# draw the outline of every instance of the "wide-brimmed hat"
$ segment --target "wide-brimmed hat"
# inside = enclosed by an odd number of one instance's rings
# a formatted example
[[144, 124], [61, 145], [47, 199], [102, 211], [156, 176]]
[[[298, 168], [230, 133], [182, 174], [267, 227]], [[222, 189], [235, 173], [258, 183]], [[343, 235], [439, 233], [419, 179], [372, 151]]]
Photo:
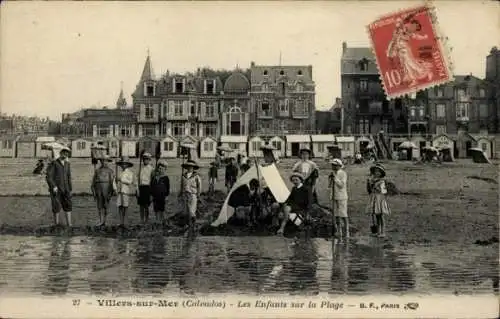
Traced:
[[158, 167], [163, 167], [167, 168], [168, 166], [167, 162], [164, 160], [159, 160], [157, 164]]
[[187, 162], [182, 165], [185, 168], [190, 167], [194, 167], [192, 168], [198, 169], [199, 167], [198, 163], [196, 161], [192, 160], [188, 160]]
[[373, 173], [374, 171], [378, 169], [382, 174], [383, 178], [386, 174], [386, 172], [384, 166], [381, 164], [376, 164], [370, 167], [370, 173], [374, 174]]
[[310, 148], [306, 147], [302, 147], [299, 151], [299, 154], [303, 152], [309, 152], [307, 153], [311, 154], [311, 152]]
[[62, 146], [59, 151], [60, 153], [64, 151], [70, 153], [71, 153], [71, 149], [70, 148], [66, 146]]
[[293, 172], [290, 176], [290, 180], [294, 179], [293, 178], [293, 177], [297, 177], [301, 179], [302, 183], [304, 181], [304, 177], [301, 173], [297, 172]]
[[335, 158], [329, 161], [331, 165], [340, 166], [338, 167], [343, 167], [343, 164], [341, 160], [337, 158]]
[[145, 152], [142, 156], [143, 160], [144, 159], [148, 158], [146, 159], [151, 159], [152, 157], [152, 156], [149, 152]]
[[119, 161], [116, 162], [117, 165], [122, 166], [132, 167], [133, 165], [133, 163], [127, 158], [129, 157], [121, 157]]

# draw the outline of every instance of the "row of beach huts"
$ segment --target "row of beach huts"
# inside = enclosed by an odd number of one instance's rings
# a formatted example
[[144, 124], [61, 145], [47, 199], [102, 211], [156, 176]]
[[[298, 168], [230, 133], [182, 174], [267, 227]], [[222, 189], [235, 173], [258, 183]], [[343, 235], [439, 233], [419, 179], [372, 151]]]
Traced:
[[[188, 143], [194, 145], [199, 158], [215, 158], [218, 146], [225, 146], [234, 149], [233, 156], [238, 153], [251, 157], [261, 157], [260, 145], [269, 144], [275, 147], [278, 157], [296, 157], [303, 146], [312, 149], [314, 157], [328, 157], [328, 146], [336, 142], [340, 149], [343, 157], [352, 157], [357, 152], [362, 152], [374, 139], [369, 135], [359, 136], [323, 134], [319, 135], [289, 135], [268, 137], [254, 136], [221, 136], [220, 138], [208, 137], [199, 138], [188, 136], [177, 138], [173, 136], [155, 137], [146, 136], [140, 137], [70, 137], [64, 138], [67, 144], [71, 144], [71, 157], [78, 158], [90, 158], [93, 146], [100, 142], [108, 148], [109, 155], [113, 157], [126, 156], [133, 158], [138, 156], [143, 149], [155, 155], [158, 149], [162, 158], [176, 158], [180, 156], [180, 145]], [[5, 135], [0, 137], [0, 157], [7, 158], [44, 158], [50, 156], [50, 151], [44, 149], [42, 145], [52, 142], [61, 140], [61, 137], [24, 135], [16, 136]], [[445, 135], [438, 135], [429, 140], [421, 136], [408, 137], [390, 137], [388, 143], [391, 152], [396, 151], [401, 143], [409, 140], [418, 147], [412, 151], [414, 157], [419, 157], [421, 149], [427, 146], [444, 147], [455, 149], [456, 157], [466, 157], [465, 151], [461, 147], [461, 143], [452, 137]], [[489, 158], [495, 153], [493, 139], [486, 137], [477, 137], [474, 143], [466, 147], [481, 147]]]
[[[138, 156], [141, 151], [145, 150], [153, 154], [159, 149], [162, 158], [177, 158], [180, 154], [180, 144], [191, 144], [195, 146], [199, 158], [215, 158], [218, 146], [225, 146], [235, 150], [233, 155], [240, 154], [252, 157], [262, 157], [261, 145], [269, 144], [275, 147], [278, 157], [288, 157], [297, 156], [302, 147], [312, 148], [315, 157], [325, 157], [328, 151], [327, 146], [332, 144], [335, 139], [341, 149], [344, 156], [353, 156], [355, 151], [355, 136], [336, 137], [332, 135], [290, 135], [286, 136], [275, 136], [270, 138], [241, 136], [222, 136], [218, 139], [211, 137], [196, 138], [189, 136], [178, 138], [172, 136], [156, 137], [145, 136], [140, 138], [122, 137], [80, 137], [66, 138], [67, 144], [71, 144], [71, 158], [90, 158], [93, 146], [100, 142], [108, 148], [109, 155], [113, 157], [126, 156], [133, 158]], [[60, 138], [51, 136], [33, 136], [22, 135], [18, 136], [0, 136], [0, 157], [7, 158], [44, 158], [51, 155], [50, 151], [43, 148], [42, 145], [60, 140]]]

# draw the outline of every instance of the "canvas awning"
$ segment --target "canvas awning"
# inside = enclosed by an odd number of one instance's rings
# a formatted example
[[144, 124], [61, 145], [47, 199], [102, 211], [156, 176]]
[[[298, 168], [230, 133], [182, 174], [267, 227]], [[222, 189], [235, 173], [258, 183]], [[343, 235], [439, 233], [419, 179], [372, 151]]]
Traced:
[[354, 136], [337, 136], [336, 139], [337, 142], [340, 143], [347, 143], [351, 142], [351, 143], [355, 142], [355, 140]]
[[334, 139], [335, 139], [334, 135], [329, 134], [326, 134], [322, 135], [311, 135], [311, 138], [312, 142], [326, 142], [333, 143]]
[[287, 135], [286, 137], [286, 141], [289, 143], [297, 143], [310, 142], [310, 135]]

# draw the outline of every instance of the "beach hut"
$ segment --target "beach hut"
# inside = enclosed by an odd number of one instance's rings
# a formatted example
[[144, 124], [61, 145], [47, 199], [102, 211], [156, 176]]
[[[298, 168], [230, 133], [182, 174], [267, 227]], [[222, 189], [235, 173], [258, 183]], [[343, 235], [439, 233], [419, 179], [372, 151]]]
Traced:
[[0, 138], [0, 157], [5, 158], [14, 158], [16, 155], [16, 148], [17, 144], [18, 136], [12, 135], [1, 135]]
[[232, 157], [236, 157], [238, 153], [242, 154], [246, 156], [247, 156], [247, 136], [224, 135], [219, 138], [221, 139], [220, 140], [221, 146], [228, 147], [232, 149], [234, 151], [230, 152], [226, 152], [225, 156]]
[[91, 156], [92, 139], [83, 137], [81, 137], [71, 141], [72, 157], [75, 158], [90, 158]]
[[161, 150], [160, 148], [161, 155], [159, 155], [163, 158], [176, 158], [178, 153], [178, 145], [177, 141], [173, 136], [169, 135], [168, 135], [161, 140]]
[[216, 148], [217, 146], [217, 142], [214, 138], [210, 137], [204, 137], [200, 142], [200, 158], [215, 158], [217, 152]]
[[36, 141], [37, 137], [33, 135], [24, 135], [20, 136], [16, 143], [17, 144], [16, 149], [16, 157], [19, 158], [34, 158], [36, 153]]
[[491, 145], [492, 145], [491, 141], [488, 137], [484, 136], [477, 136], [475, 137], [476, 143], [475, 147], [482, 150], [486, 156], [488, 158], [492, 158], [492, 149]]
[[446, 135], [440, 135], [436, 137], [435, 137], [432, 142], [432, 146], [433, 146], [438, 149], [449, 149], [453, 151], [455, 142], [450, 138]]
[[324, 158], [328, 156], [328, 152], [327, 145], [331, 145], [334, 141], [334, 135], [328, 134], [322, 134], [320, 135], [311, 135], [312, 149], [314, 157], [320, 157]]
[[[192, 136], [188, 135], [187, 136], [183, 136], [183, 137], [179, 139], [179, 146], [180, 146], [183, 145], [193, 145], [194, 147], [193, 149], [192, 147], [194, 153], [190, 153], [193, 155], [197, 155], [195, 156], [199, 157], [199, 143], [198, 139]], [[179, 147], [178, 154], [179, 156], [181, 151], [180, 147]]]
[[423, 149], [428, 146], [432, 146], [431, 145], [427, 145], [427, 141], [424, 137], [420, 135], [415, 135], [417, 136], [412, 136], [410, 140], [414, 145], [415, 143], [416, 148], [412, 149], [412, 158], [417, 158], [417, 159], [422, 157]]
[[250, 138], [248, 142], [248, 156], [251, 157], [263, 157], [263, 154], [260, 148], [267, 143], [260, 137], [259, 136], [255, 136], [251, 138]]
[[282, 157], [285, 155], [286, 151], [286, 147], [285, 140], [282, 138], [278, 136], [275, 136], [270, 139], [269, 144], [271, 144], [276, 150], [274, 151], [277, 157]]
[[301, 148], [308, 147], [306, 148], [311, 148], [311, 139], [310, 135], [304, 135], [306, 134], [302, 135], [288, 135], [284, 138], [286, 138], [286, 157], [295, 157], [299, 156], [299, 152]]
[[137, 154], [139, 155], [142, 151], [147, 152], [149, 152], [153, 157], [154, 159], [157, 150], [159, 150], [160, 142], [160, 140], [154, 137], [146, 136], [139, 138], [137, 145], [138, 145], [138, 149]]
[[112, 137], [105, 138], [105, 146], [107, 147], [108, 151], [108, 155], [115, 158], [119, 157], [120, 151], [120, 140], [116, 137], [112, 136]]
[[373, 144], [371, 139], [367, 136], [360, 136], [356, 138], [355, 145], [356, 149], [355, 151], [360, 153], [363, 155], [367, 153], [369, 149], [369, 146]]
[[356, 142], [354, 136], [337, 136], [336, 139], [337, 144], [341, 150], [341, 154], [342, 158], [353, 157], [354, 157], [355, 153], [355, 146]]
[[120, 156], [132, 158], [137, 157], [137, 148], [138, 139], [134, 137], [121, 137], [119, 142], [120, 144], [120, 153], [119, 151]]
[[39, 136], [41, 137], [37, 137], [35, 142], [36, 144], [35, 156], [39, 158], [46, 158], [52, 155], [52, 150], [42, 149], [42, 145], [56, 141], [55, 137], [49, 136]]

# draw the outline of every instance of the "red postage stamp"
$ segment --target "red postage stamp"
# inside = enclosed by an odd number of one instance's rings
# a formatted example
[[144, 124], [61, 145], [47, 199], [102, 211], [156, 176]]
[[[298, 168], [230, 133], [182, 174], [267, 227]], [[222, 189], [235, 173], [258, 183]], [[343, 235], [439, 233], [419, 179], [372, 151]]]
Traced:
[[433, 8], [427, 5], [423, 5], [384, 16], [367, 26], [372, 43], [372, 48], [376, 57], [380, 75], [387, 97], [394, 98], [408, 94], [412, 94], [420, 90], [448, 82], [453, 79], [449, 55], [442, 36], [439, 32]]

